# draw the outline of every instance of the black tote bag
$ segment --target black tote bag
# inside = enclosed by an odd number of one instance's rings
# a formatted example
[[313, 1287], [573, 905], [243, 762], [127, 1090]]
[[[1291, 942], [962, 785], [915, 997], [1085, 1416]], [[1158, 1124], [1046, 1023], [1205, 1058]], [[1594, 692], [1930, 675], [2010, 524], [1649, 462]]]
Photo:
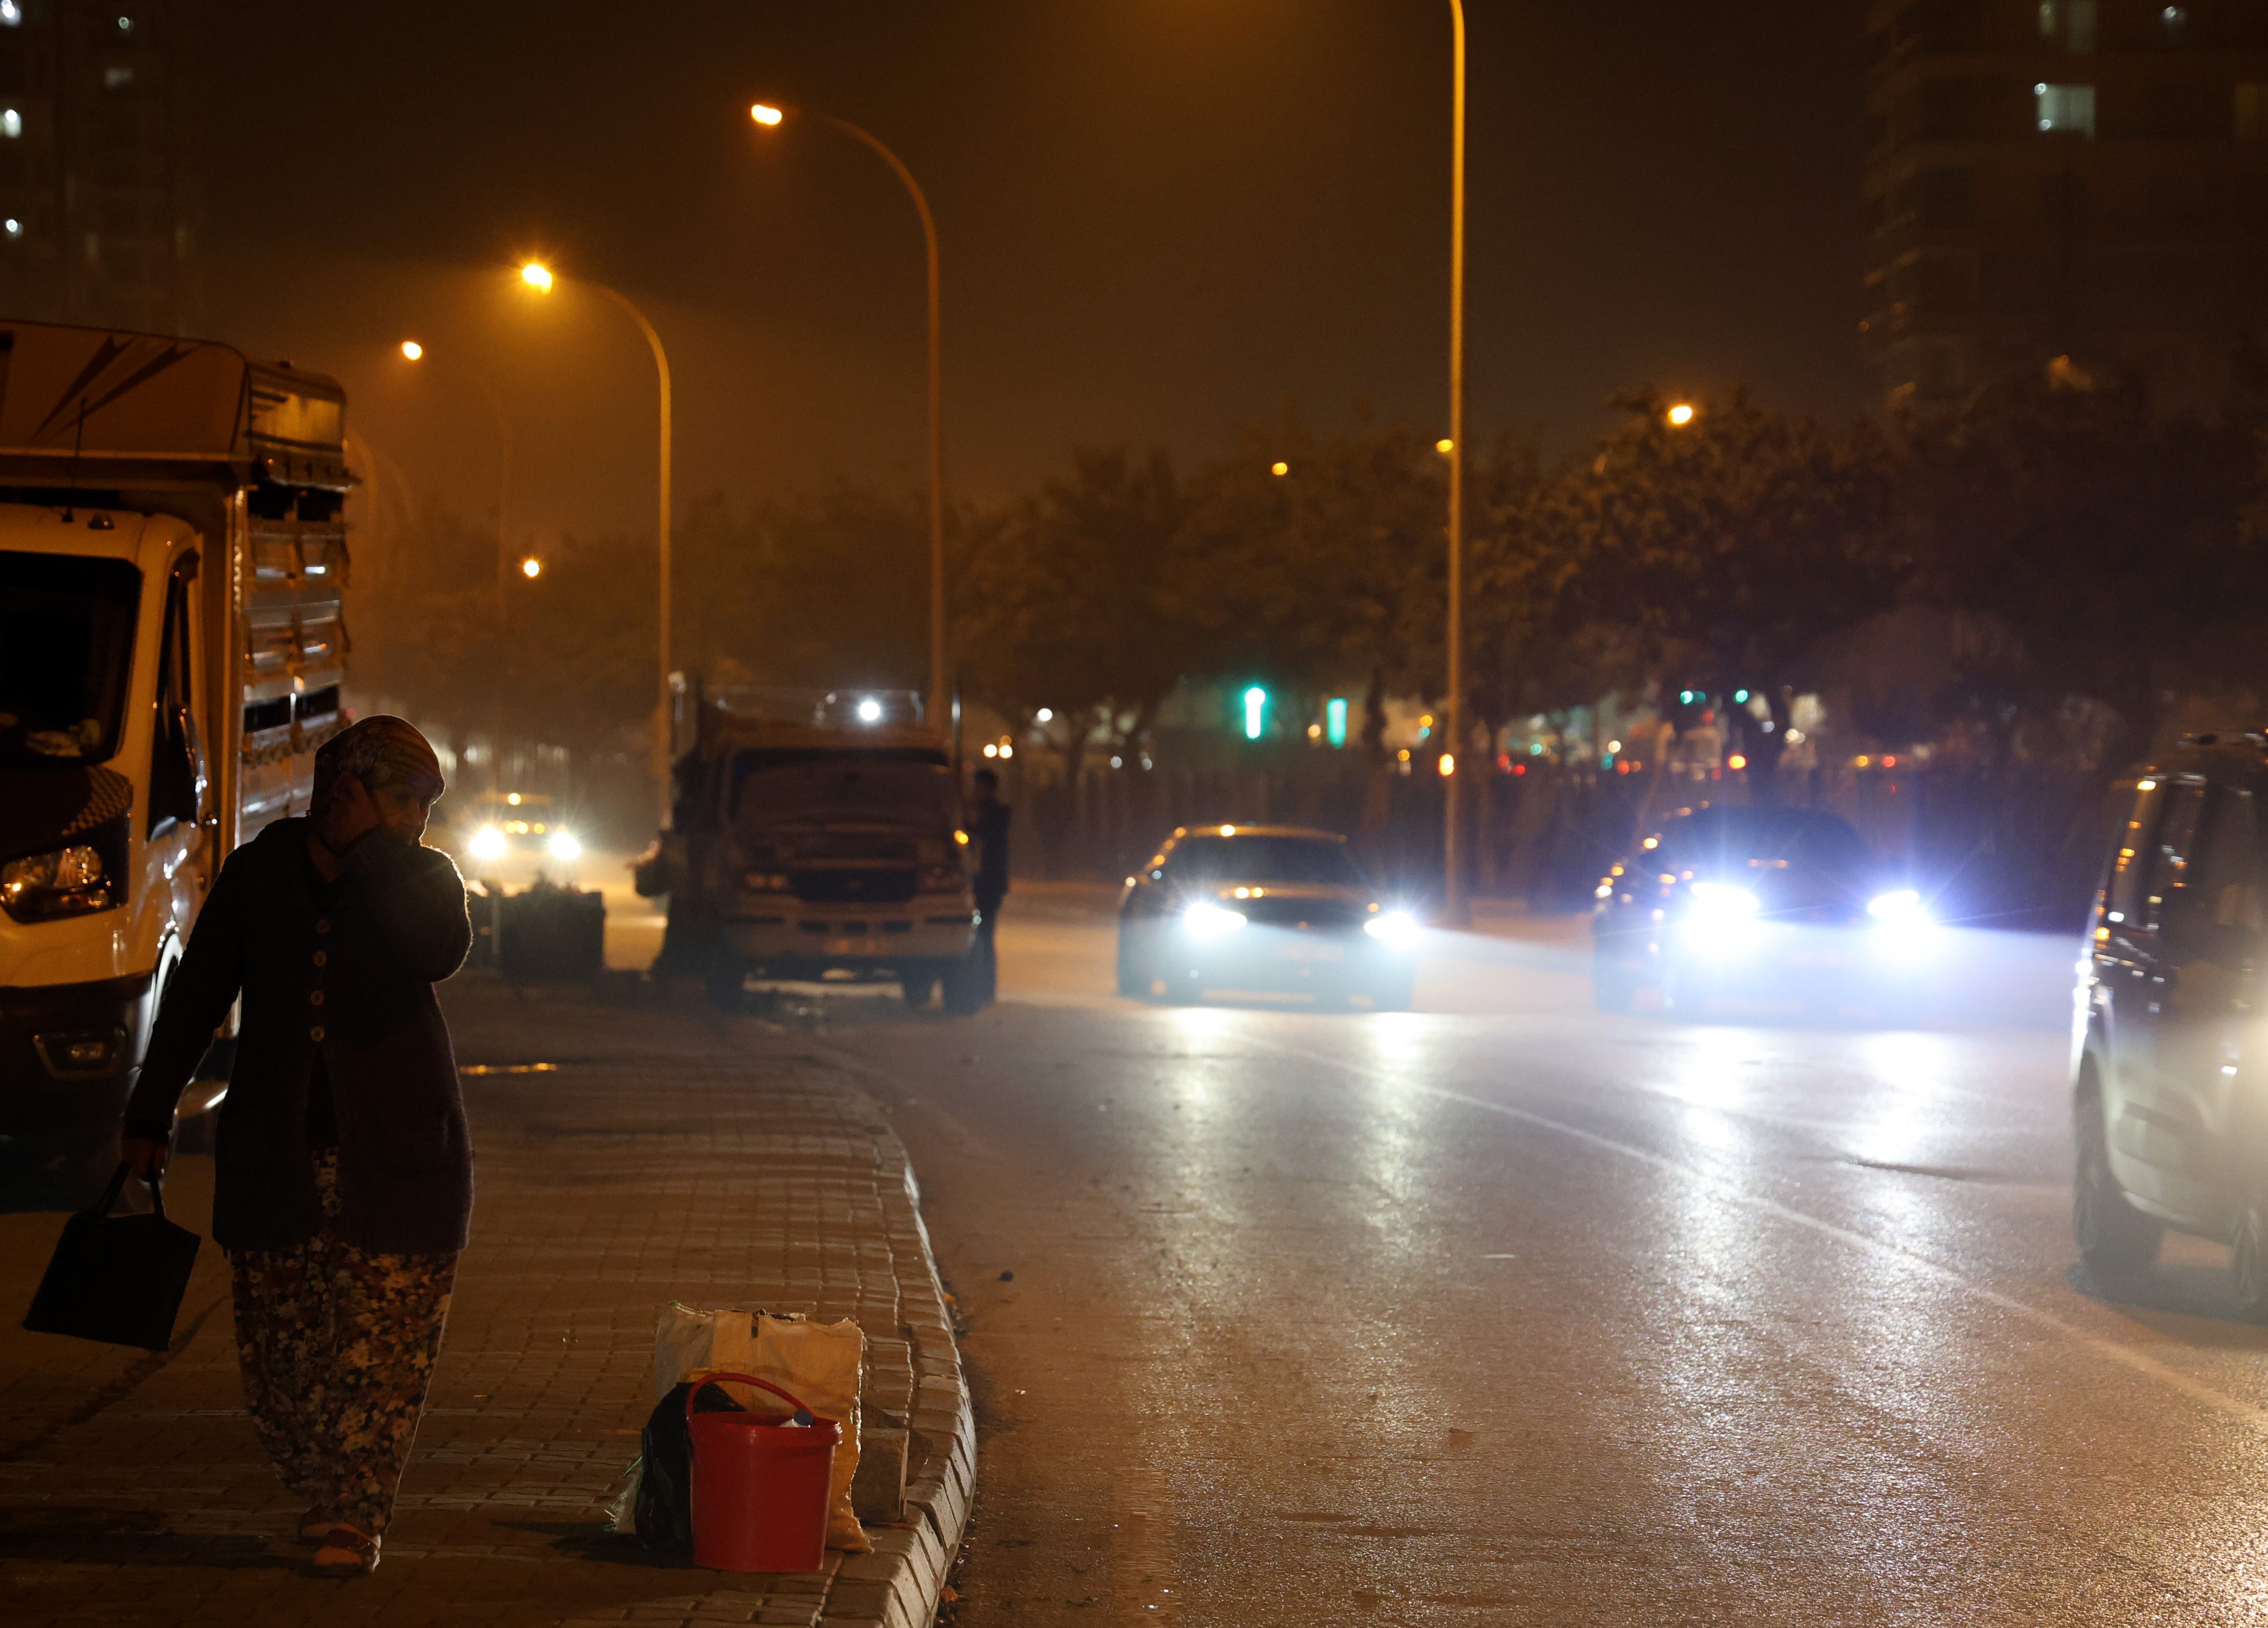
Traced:
[[169, 1221], [165, 1213], [160, 1177], [151, 1177], [152, 1213], [114, 1217], [108, 1212], [122, 1193], [129, 1170], [122, 1161], [99, 1200], [69, 1219], [23, 1324], [27, 1330], [156, 1351], [168, 1348], [175, 1320], [202, 1241], [198, 1234]]

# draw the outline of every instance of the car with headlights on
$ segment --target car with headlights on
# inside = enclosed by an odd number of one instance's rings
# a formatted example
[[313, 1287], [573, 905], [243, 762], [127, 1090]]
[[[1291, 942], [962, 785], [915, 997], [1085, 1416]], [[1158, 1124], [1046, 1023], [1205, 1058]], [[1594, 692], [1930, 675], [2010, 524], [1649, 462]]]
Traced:
[[1911, 1022], [1918, 1007], [1933, 925], [1928, 906], [1917, 889], [1880, 862], [1850, 823], [1827, 810], [1775, 806], [1703, 806], [1683, 808], [1650, 829], [1597, 885], [1594, 924], [1595, 998], [1602, 1010], [1629, 1011], [1651, 987], [1665, 1009], [1692, 1015], [1715, 1009], [1837, 1018], [1861, 1016], [1896, 1026]]
[[451, 817], [448, 846], [467, 876], [487, 881], [509, 881], [526, 886], [540, 873], [556, 882], [571, 882], [584, 851], [582, 843], [549, 795], [516, 791], [482, 793]]
[[1378, 1010], [1405, 1010], [1411, 1000], [1418, 924], [1408, 911], [1395, 907], [1366, 876], [1339, 834], [1306, 828], [1225, 824], [1178, 829], [1139, 874], [1128, 878], [1118, 919], [1117, 983], [1121, 994], [1193, 1001], [1214, 991], [1307, 994], [1325, 1005], [1366, 1000]]

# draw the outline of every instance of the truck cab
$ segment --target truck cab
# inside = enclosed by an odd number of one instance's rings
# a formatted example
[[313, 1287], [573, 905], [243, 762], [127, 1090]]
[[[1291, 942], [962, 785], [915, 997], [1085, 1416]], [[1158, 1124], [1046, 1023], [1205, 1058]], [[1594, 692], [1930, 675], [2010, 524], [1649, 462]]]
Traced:
[[0, 1137], [99, 1157], [113, 1136], [163, 992], [225, 852], [276, 817], [306, 809], [314, 747], [342, 725], [343, 531], [342, 397], [331, 381], [287, 367], [259, 368], [224, 345], [44, 325], [0, 324]]
[[941, 990], [945, 1008], [960, 1015], [983, 1003], [968, 834], [948, 740], [873, 696], [842, 705], [833, 695], [784, 703], [783, 693], [719, 691], [699, 700], [695, 748], [678, 761], [673, 823], [638, 869], [640, 892], [670, 896], [671, 932], [699, 963], [714, 1000], [736, 1004], [747, 978], [895, 983], [917, 1009]]

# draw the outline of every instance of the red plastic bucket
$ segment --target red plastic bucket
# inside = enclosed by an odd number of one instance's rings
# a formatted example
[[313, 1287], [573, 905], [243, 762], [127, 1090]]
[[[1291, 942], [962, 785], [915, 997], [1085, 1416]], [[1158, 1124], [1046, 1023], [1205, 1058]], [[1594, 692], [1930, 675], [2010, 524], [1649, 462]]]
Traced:
[[[696, 1565], [733, 1572], [792, 1573], [818, 1571], [823, 1565], [832, 1462], [841, 1427], [832, 1421], [815, 1418], [790, 1393], [751, 1375], [730, 1373], [710, 1374], [688, 1391], [686, 1403], [692, 1463], [690, 1505]], [[704, 1385], [722, 1381], [755, 1385], [791, 1403], [794, 1414], [762, 1414], [743, 1411], [694, 1412], [694, 1400]]]

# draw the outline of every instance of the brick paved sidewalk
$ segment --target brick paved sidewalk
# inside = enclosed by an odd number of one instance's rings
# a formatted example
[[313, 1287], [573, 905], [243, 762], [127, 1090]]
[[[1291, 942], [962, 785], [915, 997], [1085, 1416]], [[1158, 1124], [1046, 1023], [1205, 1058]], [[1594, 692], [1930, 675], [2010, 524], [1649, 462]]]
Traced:
[[[446, 1341], [380, 1568], [348, 1583], [304, 1575], [304, 1550], [284, 1540], [297, 1511], [267, 1466], [241, 1410], [220, 1253], [208, 1242], [167, 1360], [20, 1332], [12, 1325], [63, 1217], [54, 1212], [0, 1216], [0, 1289], [12, 1297], [0, 1334], [0, 1619], [14, 1628], [47, 1624], [519, 1624], [928, 1623], [967, 1518], [975, 1452], [968, 1396], [903, 1152], [878, 1109], [791, 1031], [754, 1020], [566, 995], [516, 997], [495, 984], [462, 980], [444, 988], [457, 1044], [466, 1079], [479, 1163], [474, 1243], [463, 1259]], [[874, 1555], [830, 1557], [826, 1573], [789, 1577], [733, 1576], [664, 1563], [604, 1528], [596, 1505], [631, 1459], [652, 1399], [652, 1340], [659, 1309], [670, 1300], [857, 1319], [870, 1339], [864, 1416], [869, 1431], [909, 1428], [903, 1523], [871, 1529]], [[210, 1161], [186, 1157], [173, 1187], [175, 1217], [205, 1231]]]

